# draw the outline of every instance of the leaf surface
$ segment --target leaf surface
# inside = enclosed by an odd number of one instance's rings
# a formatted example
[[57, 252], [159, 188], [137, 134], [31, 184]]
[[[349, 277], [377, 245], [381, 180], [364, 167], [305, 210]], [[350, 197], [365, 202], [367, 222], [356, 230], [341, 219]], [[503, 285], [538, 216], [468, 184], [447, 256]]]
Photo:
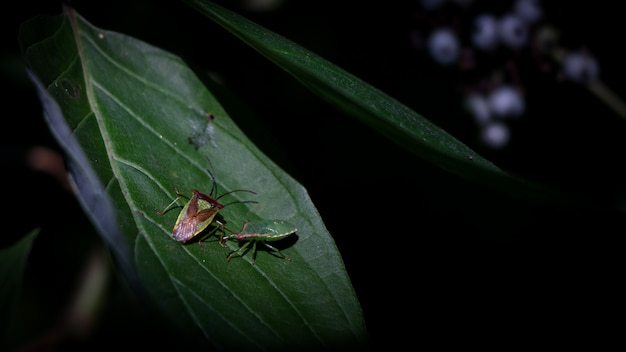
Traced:
[[[132, 281], [136, 280], [179, 327], [192, 337], [200, 334], [214, 346], [225, 349], [262, 350], [290, 349], [313, 350], [335, 347], [357, 347], [366, 343], [366, 331], [361, 308], [335, 244], [303, 187], [276, 165], [249, 141], [210, 92], [180, 58], [141, 41], [93, 26], [67, 6], [61, 16], [35, 18], [23, 24], [20, 33], [20, 41], [33, 80], [38, 87], [48, 123], [68, 156], [71, 173], [84, 208], [116, 254], [122, 269]], [[239, 229], [244, 221], [281, 219], [297, 225], [298, 231], [281, 242], [274, 242], [292, 261], [286, 261], [260, 249], [255, 265], [251, 265], [251, 253], [227, 262], [228, 251], [221, 247], [213, 236], [202, 242], [179, 243], [172, 238], [172, 228], [186, 199], [179, 199], [177, 208], [160, 215], [154, 210], [162, 210], [176, 198], [176, 189], [189, 194], [194, 188], [209, 195], [213, 186], [211, 174], [216, 178], [221, 203], [228, 205], [218, 214], [230, 229]], [[236, 241], [229, 241], [230, 250], [238, 249]], [[252, 190], [255, 194], [234, 190]]]

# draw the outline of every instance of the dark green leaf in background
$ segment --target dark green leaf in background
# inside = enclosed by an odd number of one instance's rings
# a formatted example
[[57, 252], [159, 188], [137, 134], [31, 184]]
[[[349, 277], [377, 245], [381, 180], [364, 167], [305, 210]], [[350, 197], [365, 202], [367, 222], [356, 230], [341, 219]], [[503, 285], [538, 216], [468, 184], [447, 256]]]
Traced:
[[453, 174], [500, 191], [533, 201], [567, 207], [575, 207], [586, 206], [578, 200], [537, 183], [518, 177], [501, 169], [431, 122], [406, 106], [314, 53], [210, 1], [202, 0], [186, 0], [184, 1], [233, 34], [290, 74], [316, 94], [344, 112], [422, 158]]
[[11, 330], [12, 324], [15, 317], [18, 299], [21, 290], [22, 280], [28, 257], [30, 253], [33, 241], [39, 233], [39, 229], [35, 229], [25, 236], [18, 242], [11, 246], [0, 250], [0, 311], [3, 312], [0, 318], [0, 347], [5, 347], [6, 337]]
[[[71, 8], [65, 8], [64, 14], [57, 17], [38, 17], [24, 24], [19, 38], [29, 68], [46, 90], [40, 93], [43, 99], [52, 98], [57, 103], [72, 135], [62, 137], [54, 133], [74, 164], [71, 169], [85, 209], [96, 223], [106, 221], [97, 211], [98, 199], [111, 199], [115, 211], [114, 223], [97, 226], [123, 265], [129, 255], [136, 268], [141, 282], [152, 298], [191, 337], [201, 334], [213, 345], [225, 349], [318, 349], [363, 346], [367, 340], [362, 311], [335, 244], [303, 187], [281, 170], [248, 140], [201, 82], [179, 57], [123, 35], [93, 27]], [[171, 233], [179, 208], [160, 216], [154, 210], [165, 208], [176, 196], [175, 189], [188, 192], [195, 188], [209, 194], [212, 184], [209, 169], [215, 174], [219, 194], [245, 188], [257, 193], [235, 192], [220, 199], [223, 204], [249, 200], [257, 202], [228, 204], [220, 213], [230, 228], [238, 229], [243, 222], [275, 218], [290, 221], [298, 227], [298, 232], [280, 248], [292, 261], [288, 262], [261, 250], [253, 267], [249, 255], [226, 262], [227, 252], [213, 239], [198, 243], [181, 244], [172, 239]], [[98, 186], [81, 188], [78, 181], [91, 172], [97, 175], [103, 194]], [[87, 158], [72, 157], [76, 141]], [[115, 243], [114, 231], [121, 231], [124, 243]], [[44, 104], [48, 117], [56, 113], [48, 111], [52, 104]]]

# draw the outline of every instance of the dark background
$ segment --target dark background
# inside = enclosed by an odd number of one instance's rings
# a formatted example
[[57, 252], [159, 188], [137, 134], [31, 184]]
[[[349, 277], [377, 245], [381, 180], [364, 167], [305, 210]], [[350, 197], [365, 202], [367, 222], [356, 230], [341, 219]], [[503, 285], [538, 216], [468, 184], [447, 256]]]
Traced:
[[[567, 212], [524, 201], [466, 181], [426, 163], [359, 122], [333, 109], [260, 55], [184, 3], [175, 1], [144, 1], [118, 2], [74, 1], [77, 11], [95, 26], [127, 34], [177, 54], [222, 78], [224, 85], [251, 107], [272, 138], [241, 126], [257, 144], [306, 187], [339, 248], [361, 303], [374, 347], [402, 344], [417, 348], [436, 343], [440, 346], [531, 346], [546, 338], [550, 343], [601, 344], [617, 336], [618, 325], [609, 319], [621, 309], [623, 215], [611, 212]], [[626, 145], [626, 122], [583, 87], [560, 79], [556, 65], [544, 71], [528, 50], [502, 52], [490, 58], [477, 58], [473, 69], [441, 67], [423, 50], [412, 45], [409, 34], [417, 29], [423, 33], [440, 24], [459, 23], [467, 40], [471, 18], [485, 11], [502, 14], [512, 2], [474, 1], [469, 7], [449, 6], [427, 13], [416, 1], [387, 2], [290, 0], [274, 12], [247, 11], [234, 1], [221, 4], [317, 53], [414, 109], [506, 170], [615, 209], [623, 203], [623, 157]], [[48, 172], [36, 171], [25, 156], [37, 145], [60, 151], [41, 117], [41, 107], [25, 74], [17, 41], [18, 24], [36, 15], [61, 13], [61, 5], [53, 1], [17, 2], [3, 21], [2, 72], [5, 125], [1, 142], [5, 203], [2, 245], [10, 244], [38, 225], [42, 228], [27, 267], [25, 299], [39, 300], [24, 317], [43, 315], [26, 335], [36, 337], [52, 323], [73, 287], [86, 248], [97, 239], [73, 197]], [[623, 63], [626, 55], [620, 48], [625, 26], [617, 3], [600, 6], [587, 2], [545, 3], [543, 21], [560, 30], [560, 45], [571, 50], [586, 48], [599, 60], [602, 81], [620, 96], [625, 96]], [[512, 125], [512, 141], [503, 149], [489, 149], [477, 137], [477, 129], [461, 103], [463, 90], [495, 68], [515, 64], [526, 99], [526, 113]], [[154, 332], [141, 316], [124, 320], [124, 309], [111, 307], [92, 336], [83, 342], [65, 342], [66, 349], [112, 345], [107, 336], [126, 336], [138, 340]], [[111, 298], [132, 306], [118, 286], [112, 289]], [[67, 237], [73, 230], [81, 235]]]

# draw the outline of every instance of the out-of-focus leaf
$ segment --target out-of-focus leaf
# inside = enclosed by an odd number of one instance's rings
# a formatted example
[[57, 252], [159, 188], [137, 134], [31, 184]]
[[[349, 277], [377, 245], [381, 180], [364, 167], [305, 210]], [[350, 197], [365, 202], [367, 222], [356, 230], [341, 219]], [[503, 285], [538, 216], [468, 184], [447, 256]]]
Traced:
[[6, 340], [6, 335], [9, 331], [16, 313], [15, 308], [16, 308], [22, 283], [22, 280], [28, 256], [30, 253], [33, 242], [40, 230], [36, 228], [10, 247], [1, 249], [0, 252], [0, 311], [3, 312], [0, 318], [0, 347], [8, 347], [3, 345]]
[[519, 197], [539, 202], [567, 207], [588, 206], [573, 197], [516, 176], [504, 171], [428, 120], [391, 97], [324, 59], [287, 39], [262, 27], [231, 11], [206, 0], [186, 0], [184, 1], [229, 31], [290, 74], [316, 94], [346, 113], [369, 126], [420, 157], [456, 175]]
[[[77, 187], [83, 205], [123, 264], [126, 247], [142, 283], [152, 298], [192, 340], [200, 335], [215, 347], [231, 350], [316, 350], [339, 347], [359, 348], [368, 342], [361, 308], [334, 242], [303, 187], [281, 170], [249, 141], [201, 82], [179, 57], [127, 36], [94, 27], [71, 8], [64, 8], [64, 14], [57, 17], [39, 17], [22, 24], [20, 42], [34, 81], [45, 88], [42, 99], [52, 98], [59, 107], [69, 135], [55, 134], [75, 165], [72, 169], [74, 179], [84, 179], [85, 175], [96, 175], [99, 182], [91, 187]], [[219, 213], [229, 228], [239, 229], [244, 221], [279, 219], [289, 221], [298, 227], [297, 233], [276, 245], [293, 260], [289, 262], [261, 250], [254, 266], [249, 255], [226, 262], [227, 251], [210, 238], [206, 242], [182, 244], [172, 239], [171, 232], [180, 207], [160, 216], [155, 210], [163, 210], [176, 196], [175, 190], [188, 191], [196, 189], [208, 194], [212, 188], [210, 169], [216, 177], [219, 195], [242, 188], [257, 193], [232, 192], [219, 200], [227, 206]], [[116, 212], [103, 227], [93, 197], [110, 200]], [[75, 158], [74, 140], [86, 158]], [[121, 232], [122, 243], [109, 233]], [[44, 104], [48, 117], [54, 104]], [[236, 242], [227, 242], [232, 250], [238, 248]], [[240, 203], [252, 199], [257, 203]]]
[[88, 158], [83, 151], [78, 141], [73, 137], [72, 132], [66, 122], [65, 117], [57, 102], [34, 74], [28, 70], [29, 76], [35, 85], [43, 108], [43, 112], [49, 127], [57, 140], [61, 141], [67, 156], [67, 162], [71, 181], [73, 186], [81, 196], [79, 198], [83, 207], [93, 223], [106, 238], [108, 242], [117, 254], [117, 258], [130, 285], [138, 289], [139, 285], [132, 259], [119, 229], [113, 205], [98, 177], [90, 166]]

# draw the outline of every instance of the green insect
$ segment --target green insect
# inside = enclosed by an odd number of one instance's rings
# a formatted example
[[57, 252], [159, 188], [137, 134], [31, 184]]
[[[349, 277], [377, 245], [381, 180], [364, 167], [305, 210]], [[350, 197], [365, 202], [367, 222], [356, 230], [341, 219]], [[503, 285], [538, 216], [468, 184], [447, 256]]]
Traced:
[[277, 253], [282, 258], [289, 261], [292, 260], [284, 255], [276, 248], [268, 243], [280, 240], [285, 238], [296, 232], [297, 228], [291, 223], [281, 220], [268, 220], [264, 221], [245, 222], [242, 227], [241, 231], [235, 232], [223, 227], [232, 234], [223, 235], [219, 242], [224, 246], [224, 241], [233, 240], [240, 242], [245, 242], [239, 249], [232, 252], [228, 255], [228, 262], [236, 255], [243, 256], [248, 251], [251, 244], [253, 252], [252, 263], [254, 265], [256, 261], [257, 247], [257, 243], [261, 243], [270, 250]]
[[[172, 234], [173, 238], [180, 242], [184, 243], [192, 239], [204, 231], [214, 220], [218, 223], [216, 227], [205, 235], [203, 238], [207, 237], [217, 230], [218, 227], [223, 227], [223, 224], [215, 219], [218, 212], [228, 204], [224, 205], [219, 202], [220, 198], [230, 193], [242, 191], [256, 193], [248, 190], [235, 190], [225, 193], [218, 197], [214, 197], [217, 190], [216, 184], [214, 178], [211, 173], [213, 181], [213, 186], [209, 195], [203, 193], [194, 189], [192, 192], [192, 196], [184, 206], [179, 214], [173, 229]], [[177, 197], [163, 210], [156, 210], [161, 216], [172, 209], [174, 204], [184, 195], [176, 189]], [[256, 201], [238, 201], [229, 204], [254, 202]]]

